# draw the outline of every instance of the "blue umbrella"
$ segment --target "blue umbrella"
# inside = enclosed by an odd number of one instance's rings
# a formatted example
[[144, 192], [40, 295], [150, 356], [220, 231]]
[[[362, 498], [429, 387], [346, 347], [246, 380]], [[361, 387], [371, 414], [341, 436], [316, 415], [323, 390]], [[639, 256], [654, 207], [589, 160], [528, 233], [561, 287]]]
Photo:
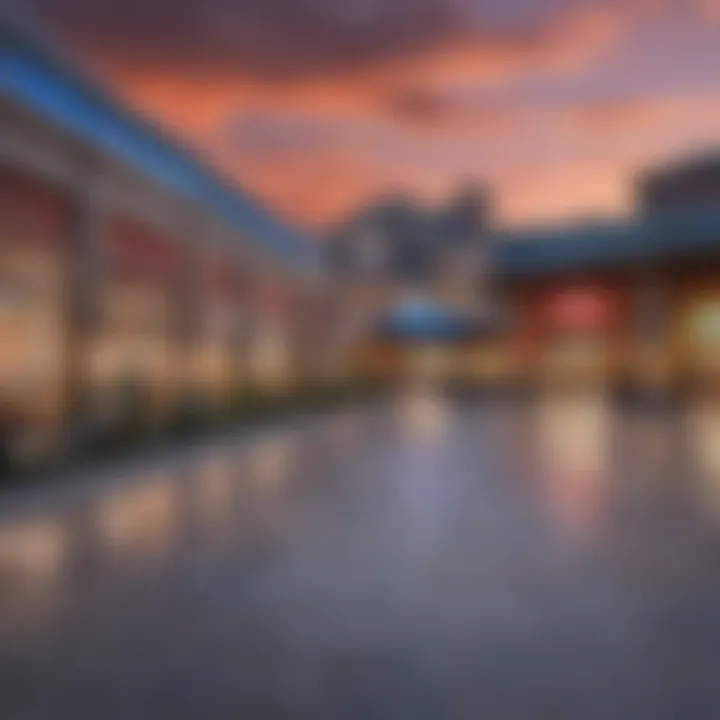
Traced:
[[426, 299], [414, 299], [400, 304], [381, 320], [378, 327], [379, 335], [388, 339], [425, 342], [447, 342], [470, 338], [482, 330], [477, 321], [467, 314]]

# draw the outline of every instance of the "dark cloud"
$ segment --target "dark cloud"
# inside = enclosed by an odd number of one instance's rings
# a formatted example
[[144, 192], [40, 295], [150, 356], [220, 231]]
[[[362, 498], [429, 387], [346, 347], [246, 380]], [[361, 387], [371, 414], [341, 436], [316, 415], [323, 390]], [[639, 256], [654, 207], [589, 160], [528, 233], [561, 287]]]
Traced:
[[107, 0], [26, 0], [26, 4], [72, 41], [96, 53], [102, 52], [128, 62], [143, 62], [155, 58], [212, 69], [220, 67], [271, 75], [320, 74], [348, 69], [375, 60], [421, 52], [459, 36], [482, 32], [498, 35], [524, 33], [549, 21], [559, 10], [586, 0], [513, 0], [500, 3], [493, 0]]
[[386, 0], [355, 2], [340, 0], [184, 0], [128, 0], [103, 2], [95, 0], [29, 0], [36, 11], [63, 34], [93, 50], [140, 61], [154, 58], [259, 72], [288, 74], [322, 72], [330, 65], [345, 67], [384, 55], [406, 52], [425, 46], [454, 31], [455, 20], [444, 0]]
[[325, 228], [386, 187], [402, 188], [433, 202], [445, 196], [461, 178], [487, 177], [496, 186], [500, 218], [520, 222], [628, 209], [624, 182], [633, 169], [667, 152], [718, 141], [718, 0], [8, 0], [31, 10], [132, 106], [170, 126], [208, 158], [278, 210], [310, 228]]

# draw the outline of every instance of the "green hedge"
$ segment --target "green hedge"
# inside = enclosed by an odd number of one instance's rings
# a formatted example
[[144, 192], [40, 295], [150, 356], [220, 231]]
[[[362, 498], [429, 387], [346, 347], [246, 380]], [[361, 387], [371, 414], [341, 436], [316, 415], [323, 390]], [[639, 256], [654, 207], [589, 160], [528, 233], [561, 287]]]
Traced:
[[244, 389], [231, 396], [220, 410], [187, 399], [164, 427], [153, 426], [148, 420], [148, 415], [139, 403], [133, 413], [128, 412], [115, 426], [87, 441], [73, 454], [63, 459], [39, 464], [31, 468], [19, 466], [7, 449], [0, 446], [0, 478], [4, 484], [15, 484], [38, 480], [60, 471], [78, 469], [88, 462], [126, 459], [153, 448], [198, 441], [222, 431], [252, 427], [304, 415], [333, 410], [347, 404], [378, 396], [385, 388], [379, 381], [361, 377], [335, 382], [305, 382], [283, 392], [265, 393]]

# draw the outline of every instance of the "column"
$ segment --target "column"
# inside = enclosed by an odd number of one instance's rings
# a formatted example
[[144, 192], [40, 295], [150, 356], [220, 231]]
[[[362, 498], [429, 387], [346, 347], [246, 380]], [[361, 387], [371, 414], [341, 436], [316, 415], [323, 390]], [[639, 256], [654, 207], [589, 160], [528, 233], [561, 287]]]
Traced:
[[98, 177], [89, 162], [83, 169], [76, 191], [76, 216], [68, 248], [67, 292], [65, 334], [65, 421], [64, 426], [67, 449], [72, 450], [91, 441], [99, 429], [100, 413], [99, 400], [95, 395], [93, 377], [93, 352], [103, 328], [103, 293], [105, 278], [105, 259], [103, 247], [104, 215], [103, 201], [96, 190]]

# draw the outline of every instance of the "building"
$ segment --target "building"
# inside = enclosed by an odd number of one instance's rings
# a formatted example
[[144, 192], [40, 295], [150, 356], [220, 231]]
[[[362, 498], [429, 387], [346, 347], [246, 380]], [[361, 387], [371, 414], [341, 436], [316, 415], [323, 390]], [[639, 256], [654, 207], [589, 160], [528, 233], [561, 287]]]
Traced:
[[303, 333], [303, 314], [324, 282], [322, 256], [316, 244], [290, 228], [233, 185], [219, 177], [161, 129], [134, 115], [31, 31], [6, 19], [0, 20], [0, 406], [0, 437], [4, 450], [36, 457], [73, 443], [81, 437], [142, 420], [151, 428], [164, 426], [190, 407], [213, 412], [247, 389], [277, 390], [303, 378], [292, 376], [301, 368], [311, 374], [313, 363]]
[[711, 152], [679, 163], [671, 164], [661, 169], [655, 169], [645, 174], [640, 180], [638, 186], [639, 205], [644, 215], [662, 215], [689, 210], [693, 212], [704, 210], [711, 211], [720, 205], [720, 152]]
[[[465, 189], [440, 208], [428, 209], [403, 196], [386, 197], [362, 210], [337, 230], [327, 242], [329, 261], [336, 276], [343, 279], [346, 291], [353, 296], [349, 318], [356, 317], [360, 321], [351, 323], [362, 330], [356, 336], [365, 367], [385, 368], [384, 374], [396, 377], [403, 374], [403, 369], [414, 365], [412, 356], [418, 354], [419, 346], [403, 331], [391, 340], [381, 329], [393, 324], [393, 319], [402, 318], [410, 307], [414, 317], [419, 308], [437, 331], [437, 319], [465, 318], [473, 328], [478, 324], [473, 316], [481, 310], [480, 295], [485, 274], [488, 230], [488, 204], [486, 190], [472, 187]], [[428, 340], [423, 331], [418, 333], [418, 339]]]
[[503, 301], [516, 319], [507, 345], [523, 377], [533, 383], [566, 384], [574, 381], [630, 388], [707, 390], [720, 387], [720, 205], [715, 194], [720, 186], [720, 165], [710, 158], [647, 174], [639, 186], [639, 216], [627, 222], [605, 223], [498, 235], [492, 253], [493, 270], [500, 283]]

